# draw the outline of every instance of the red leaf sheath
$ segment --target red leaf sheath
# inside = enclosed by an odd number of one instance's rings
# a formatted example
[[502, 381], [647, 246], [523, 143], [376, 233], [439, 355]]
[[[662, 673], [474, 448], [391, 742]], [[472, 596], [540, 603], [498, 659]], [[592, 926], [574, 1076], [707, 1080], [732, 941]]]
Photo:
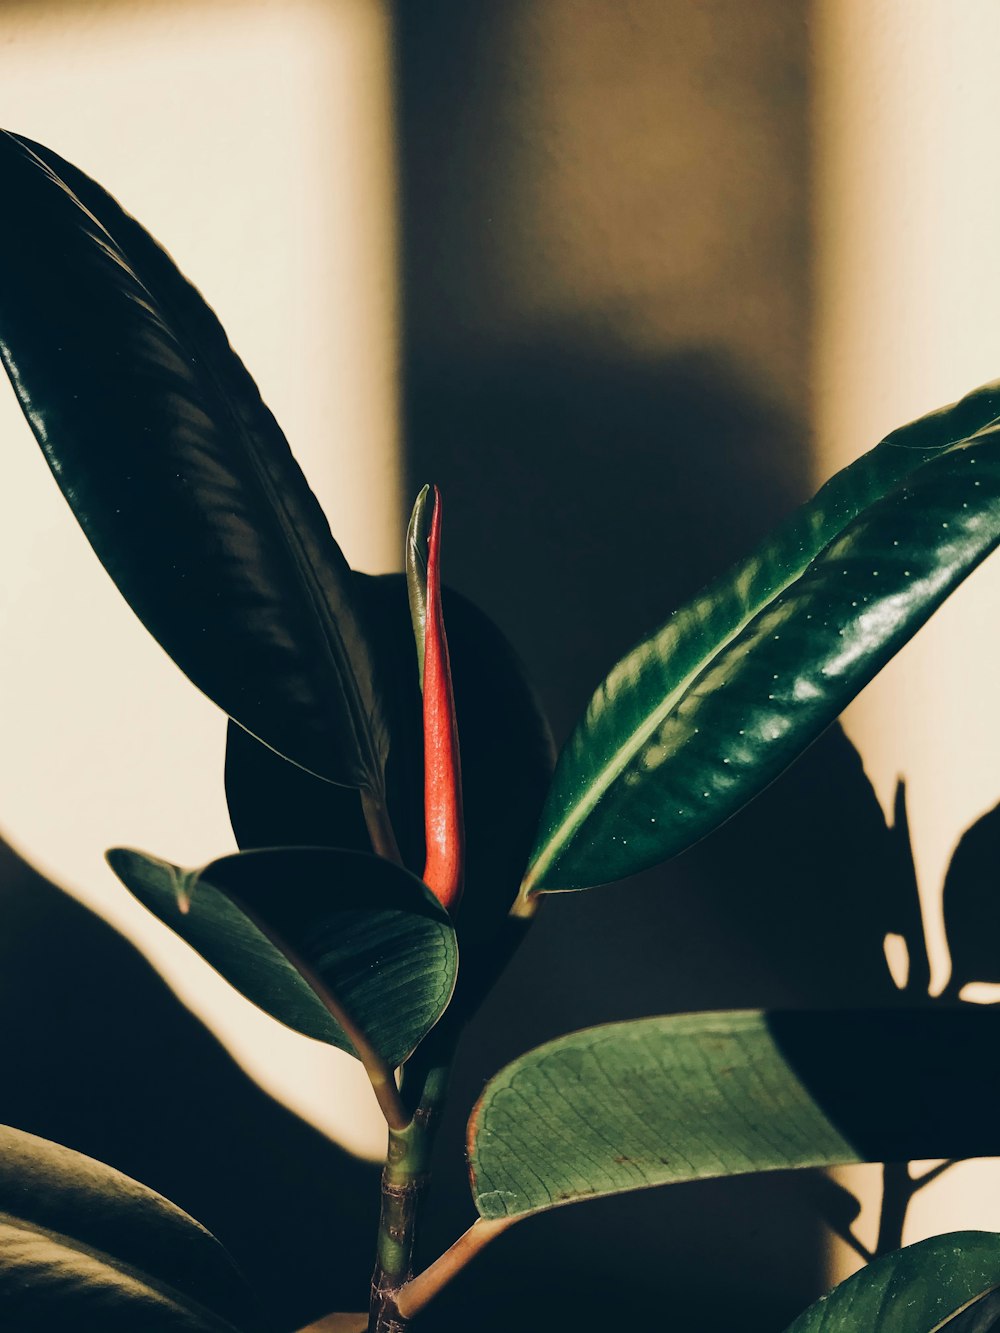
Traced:
[[440, 497], [435, 487], [433, 516], [428, 540], [423, 698], [425, 785], [424, 799], [426, 854], [424, 881], [447, 910], [454, 913], [462, 894], [464, 865], [464, 830], [459, 747], [449, 655], [441, 602], [440, 563], [441, 511]]

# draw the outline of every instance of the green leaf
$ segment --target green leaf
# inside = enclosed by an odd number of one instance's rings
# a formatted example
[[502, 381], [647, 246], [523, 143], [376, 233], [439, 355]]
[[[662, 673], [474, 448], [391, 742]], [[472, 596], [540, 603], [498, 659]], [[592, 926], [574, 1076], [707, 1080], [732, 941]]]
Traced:
[[995, 1155], [1000, 1149], [1000, 1129], [993, 1113], [991, 1052], [1000, 1033], [1000, 1015], [981, 1009], [772, 1014], [737, 1012], [656, 1017], [596, 1027], [556, 1039], [515, 1060], [488, 1083], [469, 1121], [468, 1153], [474, 1202], [483, 1218], [518, 1217], [576, 1201], [652, 1186], [763, 1171], [874, 1161]]
[[418, 677], [422, 689], [423, 685], [427, 613], [428, 541], [436, 502], [430, 485], [425, 485], [418, 494], [409, 522], [406, 539], [406, 576], [412, 627], [418, 666]]
[[0, 220], [0, 351], [30, 425], [64, 494], [99, 557], [140, 619], [196, 685], [253, 735], [315, 773], [381, 797], [387, 737], [368, 649], [352, 603], [350, 570], [280, 430], [211, 310], [147, 233], [99, 186], [47, 149], [0, 131], [0, 180], [7, 203]]
[[[994, 1305], [987, 1313], [981, 1299], [1000, 1288], [1000, 1236], [987, 1232], [967, 1231], [937, 1236], [880, 1257], [842, 1283], [797, 1318], [785, 1333], [960, 1333], [952, 1318], [966, 1310], [977, 1317], [977, 1323], [961, 1326], [968, 1333], [985, 1333], [1000, 1316], [1000, 1309]], [[978, 1322], [979, 1316], [989, 1314], [989, 1323]]]
[[767, 784], [822, 731], [1000, 540], [1000, 386], [994, 384], [895, 433], [832, 480], [749, 558], [712, 584], [620, 662], [598, 689], [560, 757], [523, 892], [570, 890], [620, 878], [678, 853], [714, 829]]
[[139, 901], [183, 938], [244, 996], [289, 1027], [356, 1055], [350, 1038], [279, 944], [286, 946], [330, 990], [368, 1042], [390, 1067], [401, 1065], [446, 1009], [455, 985], [458, 957], [454, 930], [445, 912], [419, 880], [385, 860], [348, 851], [320, 848], [273, 849], [222, 857], [200, 870], [187, 871], [141, 852], [118, 848], [107, 853], [113, 870]]
[[[445, 588], [443, 597], [461, 743], [466, 833], [466, 887], [459, 926], [463, 952], [462, 989], [485, 980], [519, 931], [507, 935], [509, 906], [525, 866], [553, 764], [552, 736], [518, 659], [504, 635], [484, 613], [459, 594]], [[371, 850], [356, 794], [313, 779], [232, 726], [227, 740], [226, 791], [234, 832], [240, 846], [325, 845]], [[355, 575], [356, 597], [384, 674], [392, 740], [388, 767], [389, 811], [408, 865], [418, 875], [424, 866], [421, 699], [413, 645], [406, 580], [398, 574], [378, 577]], [[481, 951], [474, 967], [472, 951]]]
[[109, 1167], [68, 1149], [10, 1127], [0, 1127], [0, 1304], [3, 1326], [22, 1333], [42, 1333], [54, 1329], [99, 1329], [104, 1333], [249, 1333], [260, 1328], [254, 1299], [226, 1252], [202, 1226], [159, 1195]]

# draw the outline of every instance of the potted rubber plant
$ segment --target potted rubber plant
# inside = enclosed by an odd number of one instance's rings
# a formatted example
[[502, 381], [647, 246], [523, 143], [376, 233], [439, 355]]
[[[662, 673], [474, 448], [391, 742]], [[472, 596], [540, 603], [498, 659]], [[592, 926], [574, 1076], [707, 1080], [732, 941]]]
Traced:
[[[486, 1245], [533, 1214], [623, 1191], [747, 1172], [986, 1155], [1000, 1151], [985, 1051], [997, 1033], [996, 1015], [969, 1007], [790, 1013], [732, 1012], [654, 1016], [570, 1033], [524, 1054], [494, 1075], [470, 1111], [467, 1150], [475, 1223], [435, 1260], [415, 1266], [414, 1251], [449, 1067], [465, 1026], [547, 897], [616, 881], [678, 854], [715, 830], [799, 755], [1000, 541], [1000, 385], [989, 385], [893, 434], [832, 479], [750, 555], [669, 617], [611, 668], [557, 759], [545, 720], [509, 644], [484, 614], [441, 582], [446, 536], [441, 497], [432, 485], [419, 493], [404, 543], [405, 573], [374, 578], [350, 569], [281, 432], [209, 307], [153, 239], [98, 184], [49, 149], [15, 134], [0, 137], [0, 352], [31, 429], [92, 546], [134, 611], [192, 682], [230, 717], [225, 783], [239, 851], [197, 868], [174, 865], [167, 849], [112, 849], [107, 856], [121, 883], [252, 1002], [288, 1027], [353, 1054], [366, 1068], [389, 1131], [369, 1311], [341, 1314], [328, 1326], [398, 1333], [415, 1320], [433, 1330], [434, 1296]], [[203, 1227], [139, 1184], [68, 1150], [7, 1129], [0, 1171], [0, 1312], [16, 1328], [250, 1330], [263, 1327], [251, 1284]], [[793, 1323], [794, 1333], [972, 1333], [999, 1318], [1000, 1236], [968, 1231], [884, 1254]]]

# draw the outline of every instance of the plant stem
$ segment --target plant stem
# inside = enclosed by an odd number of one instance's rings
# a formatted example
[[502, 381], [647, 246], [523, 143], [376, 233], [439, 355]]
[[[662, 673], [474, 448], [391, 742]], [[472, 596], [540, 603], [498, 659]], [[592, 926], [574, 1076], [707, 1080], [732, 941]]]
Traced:
[[418, 1276], [406, 1283], [396, 1298], [397, 1314], [405, 1320], [409, 1320], [426, 1306], [450, 1280], [496, 1236], [518, 1219], [505, 1217], [497, 1219], [479, 1219], [446, 1251]]
[[415, 1119], [402, 1131], [390, 1130], [388, 1155], [382, 1177], [380, 1218], [377, 1248], [377, 1262], [372, 1281], [369, 1333], [396, 1333], [406, 1327], [396, 1308], [396, 1294], [412, 1273], [412, 1261], [420, 1203], [428, 1185], [426, 1142], [422, 1128]]
[[369, 1333], [405, 1333], [408, 1319], [398, 1311], [397, 1295], [413, 1275], [413, 1257], [420, 1211], [430, 1185], [430, 1158], [441, 1106], [445, 1096], [458, 1028], [446, 1020], [435, 1029], [410, 1061], [403, 1094], [413, 1089], [408, 1104], [417, 1103], [409, 1122], [401, 1129], [390, 1127], [388, 1155], [382, 1176], [382, 1192], [376, 1267], [372, 1278]]
[[529, 920], [534, 917], [538, 908], [540, 895], [532, 894], [528, 891], [526, 878], [509, 912], [510, 917], [517, 919]]

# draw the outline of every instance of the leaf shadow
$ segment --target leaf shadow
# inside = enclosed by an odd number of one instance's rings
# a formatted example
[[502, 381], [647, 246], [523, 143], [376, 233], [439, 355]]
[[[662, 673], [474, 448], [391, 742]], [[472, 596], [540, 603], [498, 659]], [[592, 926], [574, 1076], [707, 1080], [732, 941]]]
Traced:
[[[990, 1074], [981, 1075], [975, 1062], [969, 1062], [970, 1036], [987, 1050], [1000, 1028], [1000, 1015], [988, 1011], [1000, 996], [1000, 987], [972, 1013], [964, 1001], [967, 987], [996, 986], [1000, 976], [1000, 899], [997, 868], [1000, 863], [1000, 804], [974, 822], [961, 837], [946, 872], [943, 895], [946, 935], [952, 965], [950, 979], [939, 997], [928, 997], [929, 966], [922, 948], [919, 970], [905, 989], [909, 1007], [919, 1003], [934, 1008], [928, 1020], [940, 1033], [925, 1028], [920, 1038], [900, 1025], [898, 1016], [883, 1012], [847, 1016], [849, 1026], [840, 1033], [840, 1049], [832, 1050], [817, 1030], [816, 1020], [792, 1014], [772, 1015], [772, 1030], [797, 1074], [842, 1133], [869, 1158], [884, 1160], [879, 1228], [874, 1255], [884, 1254], [902, 1245], [908, 1208], [915, 1194], [962, 1159], [995, 1154]], [[898, 783], [893, 824], [889, 828], [899, 866], [907, 865], [910, 900], [918, 912], [910, 915], [910, 931], [920, 920], [903, 782]], [[866, 1257], [852, 1230], [842, 1199], [826, 1198], [819, 1207], [830, 1228]], [[910, 1159], [944, 1154], [949, 1158], [915, 1179], [907, 1166]], [[892, 1089], [884, 1120], [872, 1090], [879, 1086]], [[957, 1101], [963, 1106], [962, 1139], [955, 1136], [954, 1109]], [[914, 957], [912, 936], [901, 930], [911, 961]], [[941, 1133], [938, 1154], [926, 1136]], [[858, 1089], [864, 1089], [861, 1102], [851, 1102]], [[954, 1041], [938, 1039], [953, 1030]]]
[[1000, 985], [1000, 807], [999, 803], [967, 829], [959, 841], [946, 873], [943, 895], [946, 934], [952, 965], [951, 976], [941, 999], [960, 1000], [965, 986], [985, 983]]
[[[452, 358], [446, 366], [411, 360], [407, 393], [411, 484], [437, 479], [449, 505], [449, 563], [446, 572], [505, 628], [526, 661], [559, 735], [563, 736], [616, 656], [748, 547], [799, 498], [805, 456], [794, 424], [725, 357], [708, 347], [663, 358], [610, 357], [565, 331], [553, 330], [512, 350]], [[577, 1027], [657, 1013], [717, 1008], [844, 1002], [862, 975], [866, 996], [899, 1001], [881, 953], [886, 923], [911, 937], [919, 971], [919, 916], [914, 921], [907, 870], [852, 748], [835, 730], [753, 807], [688, 856], [625, 884], [547, 901], [522, 947], [462, 1043], [438, 1156], [423, 1251], [430, 1259], [471, 1221], [461, 1160], [465, 1118], [486, 1077], [531, 1046]], [[800, 1176], [678, 1186], [567, 1209], [514, 1228], [441, 1298], [440, 1328], [503, 1328], [529, 1299], [540, 1324], [563, 1317], [553, 1273], [570, 1267], [588, 1310], [584, 1327], [623, 1324], [665, 1298], [677, 1318], [711, 1330], [730, 1327], [736, 1311], [747, 1328], [781, 1327], [821, 1286], [822, 1238], [814, 1199]], [[854, 928], [827, 920], [831, 891], [846, 877], [851, 898], [844, 917], [862, 912], [875, 946], [860, 945]], [[735, 1257], [710, 1312], [705, 1311], [699, 1275], [720, 1243]], [[882, 913], [869, 879], [857, 882], [865, 861], [884, 879], [892, 867], [898, 910]], [[666, 1297], [658, 1254], [674, 1254]], [[834, 852], [810, 864], [810, 848], [829, 844]]]
[[371, 1243], [377, 1219], [377, 1171], [353, 1158], [260, 1090], [126, 939], [78, 901], [43, 877], [0, 840], [0, 1003], [4, 1017], [0, 1038], [0, 1066], [5, 1070], [0, 1119], [104, 1161], [165, 1195], [216, 1233], [249, 1277], [278, 1330], [296, 1328], [333, 1308], [358, 1308], [366, 1302]]

